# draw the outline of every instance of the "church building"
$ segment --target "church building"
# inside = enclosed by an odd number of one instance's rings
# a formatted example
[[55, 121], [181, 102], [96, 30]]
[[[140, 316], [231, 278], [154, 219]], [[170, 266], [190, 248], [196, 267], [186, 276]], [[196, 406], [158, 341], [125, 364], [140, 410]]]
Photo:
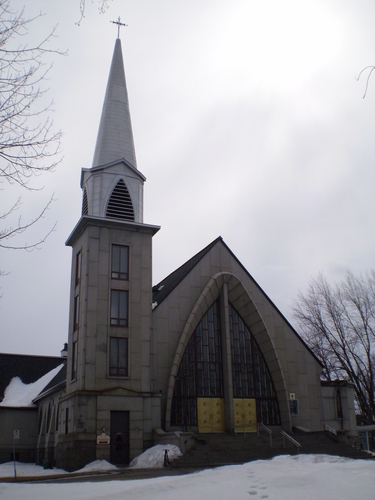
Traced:
[[161, 228], [143, 220], [143, 189], [146, 178], [137, 167], [120, 39], [116, 39], [92, 166], [81, 172], [82, 214], [66, 242], [72, 249], [69, 325], [66, 361], [56, 375], [33, 401], [38, 417], [34, 419], [36, 459], [40, 464], [46, 457], [60, 468], [75, 470], [96, 459], [105, 459], [116, 464], [126, 464], [153, 444], [172, 441], [176, 445], [185, 433], [218, 433], [255, 432], [259, 423], [288, 432], [298, 426], [310, 430], [322, 430], [327, 422], [335, 428], [355, 429], [354, 409], [351, 389], [341, 388], [340, 403], [344, 417], [337, 414], [337, 390], [320, 385], [321, 364], [297, 333], [220, 237], [216, 239], [158, 284], [152, 287], [152, 238]]

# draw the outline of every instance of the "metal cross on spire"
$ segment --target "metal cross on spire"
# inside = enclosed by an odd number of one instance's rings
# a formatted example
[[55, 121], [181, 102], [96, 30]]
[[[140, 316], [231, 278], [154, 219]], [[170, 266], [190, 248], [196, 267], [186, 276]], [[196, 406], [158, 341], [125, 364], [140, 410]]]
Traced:
[[119, 39], [120, 31], [120, 27], [125, 26], [129, 26], [124, 23], [121, 23], [120, 20], [120, 16], [119, 16], [117, 21], [109, 21], [112, 23], [118, 25], [118, 37]]

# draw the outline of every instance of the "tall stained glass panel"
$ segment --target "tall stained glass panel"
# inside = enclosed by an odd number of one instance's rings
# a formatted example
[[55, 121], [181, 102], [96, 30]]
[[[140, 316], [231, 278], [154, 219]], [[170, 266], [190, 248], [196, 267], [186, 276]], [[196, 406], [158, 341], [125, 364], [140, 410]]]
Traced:
[[280, 421], [278, 403], [271, 376], [262, 353], [253, 336], [233, 306], [229, 304], [231, 348], [233, 386], [233, 394], [234, 398], [252, 398], [256, 399], [257, 414], [257, 421], [267, 425], [279, 425]]
[[196, 328], [185, 350], [175, 381], [174, 393], [172, 402], [171, 425], [186, 426], [197, 426], [197, 397], [223, 398], [223, 381], [221, 339], [220, 331], [219, 304], [217, 300], [208, 310]]

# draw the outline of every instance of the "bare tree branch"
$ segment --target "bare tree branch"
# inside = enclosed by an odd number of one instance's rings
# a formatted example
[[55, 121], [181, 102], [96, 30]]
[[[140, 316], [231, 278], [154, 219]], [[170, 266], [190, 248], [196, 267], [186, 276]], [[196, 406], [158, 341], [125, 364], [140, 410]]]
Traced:
[[[61, 131], [55, 131], [50, 115], [53, 107], [53, 101], [45, 101], [49, 89], [44, 86], [48, 74], [52, 67], [47, 61], [50, 54], [66, 54], [58, 49], [51, 48], [51, 43], [55, 37], [56, 27], [37, 44], [30, 46], [27, 42], [29, 30], [42, 14], [32, 18], [25, 18], [24, 8], [19, 12], [12, 11], [10, 0], [0, 0], [0, 184], [17, 185], [29, 191], [42, 190], [42, 186], [29, 185], [30, 178], [53, 170], [62, 160], [60, 151]], [[28, 222], [23, 222], [21, 215], [13, 227], [6, 219], [20, 209], [22, 199], [18, 198], [10, 207], [0, 209], [0, 219], [5, 222], [0, 227], [0, 248], [31, 250], [40, 246], [54, 229], [55, 225], [38, 241], [20, 243], [18, 237], [44, 217], [52, 202], [52, 197], [42, 210]]]
[[28, 180], [32, 176], [45, 171], [52, 171], [61, 160], [60, 149], [61, 131], [53, 132], [53, 123], [49, 116], [54, 101], [39, 105], [48, 90], [40, 88], [52, 66], [44, 64], [44, 56], [48, 53], [61, 54], [61, 51], [49, 48], [48, 44], [55, 35], [55, 28], [36, 46], [30, 47], [26, 44], [19, 44], [18, 39], [27, 35], [29, 26], [36, 18], [24, 19], [24, 11], [17, 13], [11, 12], [9, 0], [0, 0], [0, 180], [5, 180], [11, 183], [16, 183], [27, 189], [33, 189], [28, 186]]
[[[76, 23], [79, 27], [80, 26], [81, 22], [84, 18], [85, 16], [86, 4], [86, 0], [80, 0], [80, 6], [79, 4], [80, 12], [80, 17], [79, 21]], [[109, 7], [108, 2], [109, 4], [109, 0], [97, 0], [99, 13], [101, 14], [105, 13], [105, 12]], [[94, 0], [91, 0], [92, 5], [94, 2]]]
[[[52, 196], [48, 203], [38, 215], [30, 221], [26, 223], [21, 222], [21, 215], [18, 219], [17, 225], [14, 227], [9, 227], [4, 229], [0, 229], [0, 248], [18, 250], [26, 250], [39, 249], [41, 244], [45, 242], [47, 238], [54, 230], [56, 226], [56, 222], [54, 225], [45, 235], [36, 242], [32, 243], [25, 243], [21, 245], [16, 245], [4, 243], [14, 237], [23, 233], [41, 219], [43, 218], [46, 212], [49, 208], [52, 202], [54, 201]], [[12, 208], [8, 215], [20, 207], [20, 197]]]
[[329, 380], [343, 378], [353, 383], [359, 409], [365, 420], [369, 423], [375, 422], [375, 358], [374, 354], [375, 344], [375, 274], [373, 270], [364, 276], [355, 277], [349, 272], [344, 280], [334, 286], [329, 285], [325, 278], [321, 275], [311, 281], [306, 295], [299, 293], [294, 305], [294, 316], [299, 324], [302, 337], [321, 361], [323, 365], [323, 376]]

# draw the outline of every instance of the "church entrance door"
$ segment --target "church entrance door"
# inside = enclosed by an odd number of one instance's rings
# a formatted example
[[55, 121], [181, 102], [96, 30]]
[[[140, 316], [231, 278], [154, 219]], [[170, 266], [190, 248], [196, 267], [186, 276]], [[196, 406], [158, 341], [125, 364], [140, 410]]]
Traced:
[[236, 432], [257, 432], [257, 421], [256, 404], [256, 400], [248, 398], [247, 399], [241, 398], [235, 398], [233, 401], [234, 407], [235, 429]]
[[197, 402], [198, 416], [198, 431], [201, 433], [218, 433], [225, 432], [224, 405], [224, 398], [198, 398]]
[[129, 437], [129, 411], [111, 411], [110, 426], [110, 460], [112, 464], [121, 465], [129, 465], [129, 446], [130, 442]]

